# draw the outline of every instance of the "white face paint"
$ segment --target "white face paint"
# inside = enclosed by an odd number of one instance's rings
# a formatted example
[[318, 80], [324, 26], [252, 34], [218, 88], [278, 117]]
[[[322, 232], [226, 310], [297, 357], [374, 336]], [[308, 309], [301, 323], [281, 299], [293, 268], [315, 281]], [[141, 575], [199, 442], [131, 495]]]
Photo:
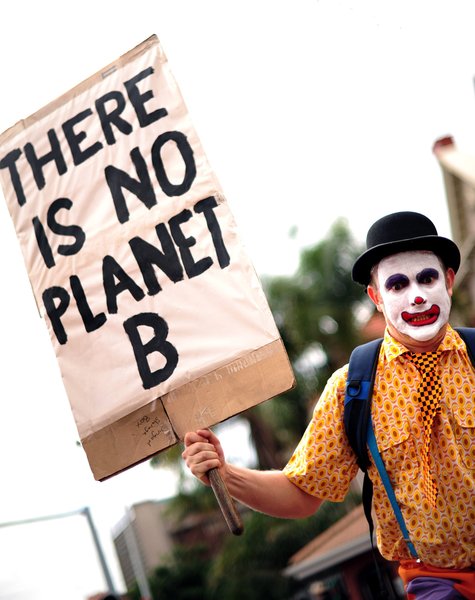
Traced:
[[432, 252], [417, 251], [399, 252], [380, 261], [377, 270], [378, 284], [386, 318], [399, 332], [418, 341], [427, 341], [434, 337], [448, 321], [451, 305], [451, 299], [447, 289], [443, 268], [438, 259]]

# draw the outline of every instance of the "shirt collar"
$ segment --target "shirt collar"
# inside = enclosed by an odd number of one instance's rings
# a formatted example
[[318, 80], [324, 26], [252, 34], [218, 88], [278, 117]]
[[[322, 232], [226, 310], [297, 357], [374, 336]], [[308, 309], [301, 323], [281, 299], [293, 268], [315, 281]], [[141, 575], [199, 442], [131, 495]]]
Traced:
[[[409, 350], [402, 344], [394, 339], [386, 328], [382, 346], [386, 359], [388, 363]], [[464, 343], [460, 337], [448, 323], [446, 333], [443, 340], [438, 348], [438, 351], [457, 350], [463, 349]]]

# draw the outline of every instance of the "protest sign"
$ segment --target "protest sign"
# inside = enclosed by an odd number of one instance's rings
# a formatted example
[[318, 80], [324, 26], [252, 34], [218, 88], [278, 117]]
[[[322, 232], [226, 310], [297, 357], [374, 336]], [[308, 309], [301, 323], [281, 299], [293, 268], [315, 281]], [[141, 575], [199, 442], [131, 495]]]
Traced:
[[40, 313], [45, 319], [80, 437], [95, 479], [103, 480], [177, 443], [188, 430], [211, 426], [290, 388], [294, 380], [288, 359], [262, 289], [239, 235], [220, 185], [207, 160], [157, 36], [153, 36], [30, 117], [0, 135], [0, 178]]

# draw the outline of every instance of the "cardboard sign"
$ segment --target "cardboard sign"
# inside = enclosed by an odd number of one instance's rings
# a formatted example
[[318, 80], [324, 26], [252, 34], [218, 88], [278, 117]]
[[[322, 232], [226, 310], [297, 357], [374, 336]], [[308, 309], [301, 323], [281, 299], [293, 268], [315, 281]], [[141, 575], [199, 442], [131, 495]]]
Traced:
[[39, 310], [47, 325], [83, 446], [96, 479], [104, 479], [175, 444], [188, 430], [211, 426], [292, 387], [295, 378], [255, 271], [240, 241], [234, 221], [219, 184], [208, 163], [158, 39], [154, 35], [120, 59], [0, 136], [0, 175], [7, 204], [15, 226]]

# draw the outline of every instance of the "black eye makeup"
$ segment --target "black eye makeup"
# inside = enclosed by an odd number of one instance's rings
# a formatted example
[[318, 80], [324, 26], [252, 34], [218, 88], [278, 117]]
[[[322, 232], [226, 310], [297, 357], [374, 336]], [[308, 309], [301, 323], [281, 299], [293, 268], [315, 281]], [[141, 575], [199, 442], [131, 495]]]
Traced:
[[421, 272], [417, 274], [416, 279], [418, 283], [423, 284], [429, 284], [436, 280], [438, 280], [439, 276], [439, 272], [435, 269], [431, 268], [425, 268]]
[[385, 283], [385, 287], [388, 291], [392, 289], [398, 291], [408, 285], [409, 281], [408, 277], [402, 274], [394, 274], [387, 279]]

